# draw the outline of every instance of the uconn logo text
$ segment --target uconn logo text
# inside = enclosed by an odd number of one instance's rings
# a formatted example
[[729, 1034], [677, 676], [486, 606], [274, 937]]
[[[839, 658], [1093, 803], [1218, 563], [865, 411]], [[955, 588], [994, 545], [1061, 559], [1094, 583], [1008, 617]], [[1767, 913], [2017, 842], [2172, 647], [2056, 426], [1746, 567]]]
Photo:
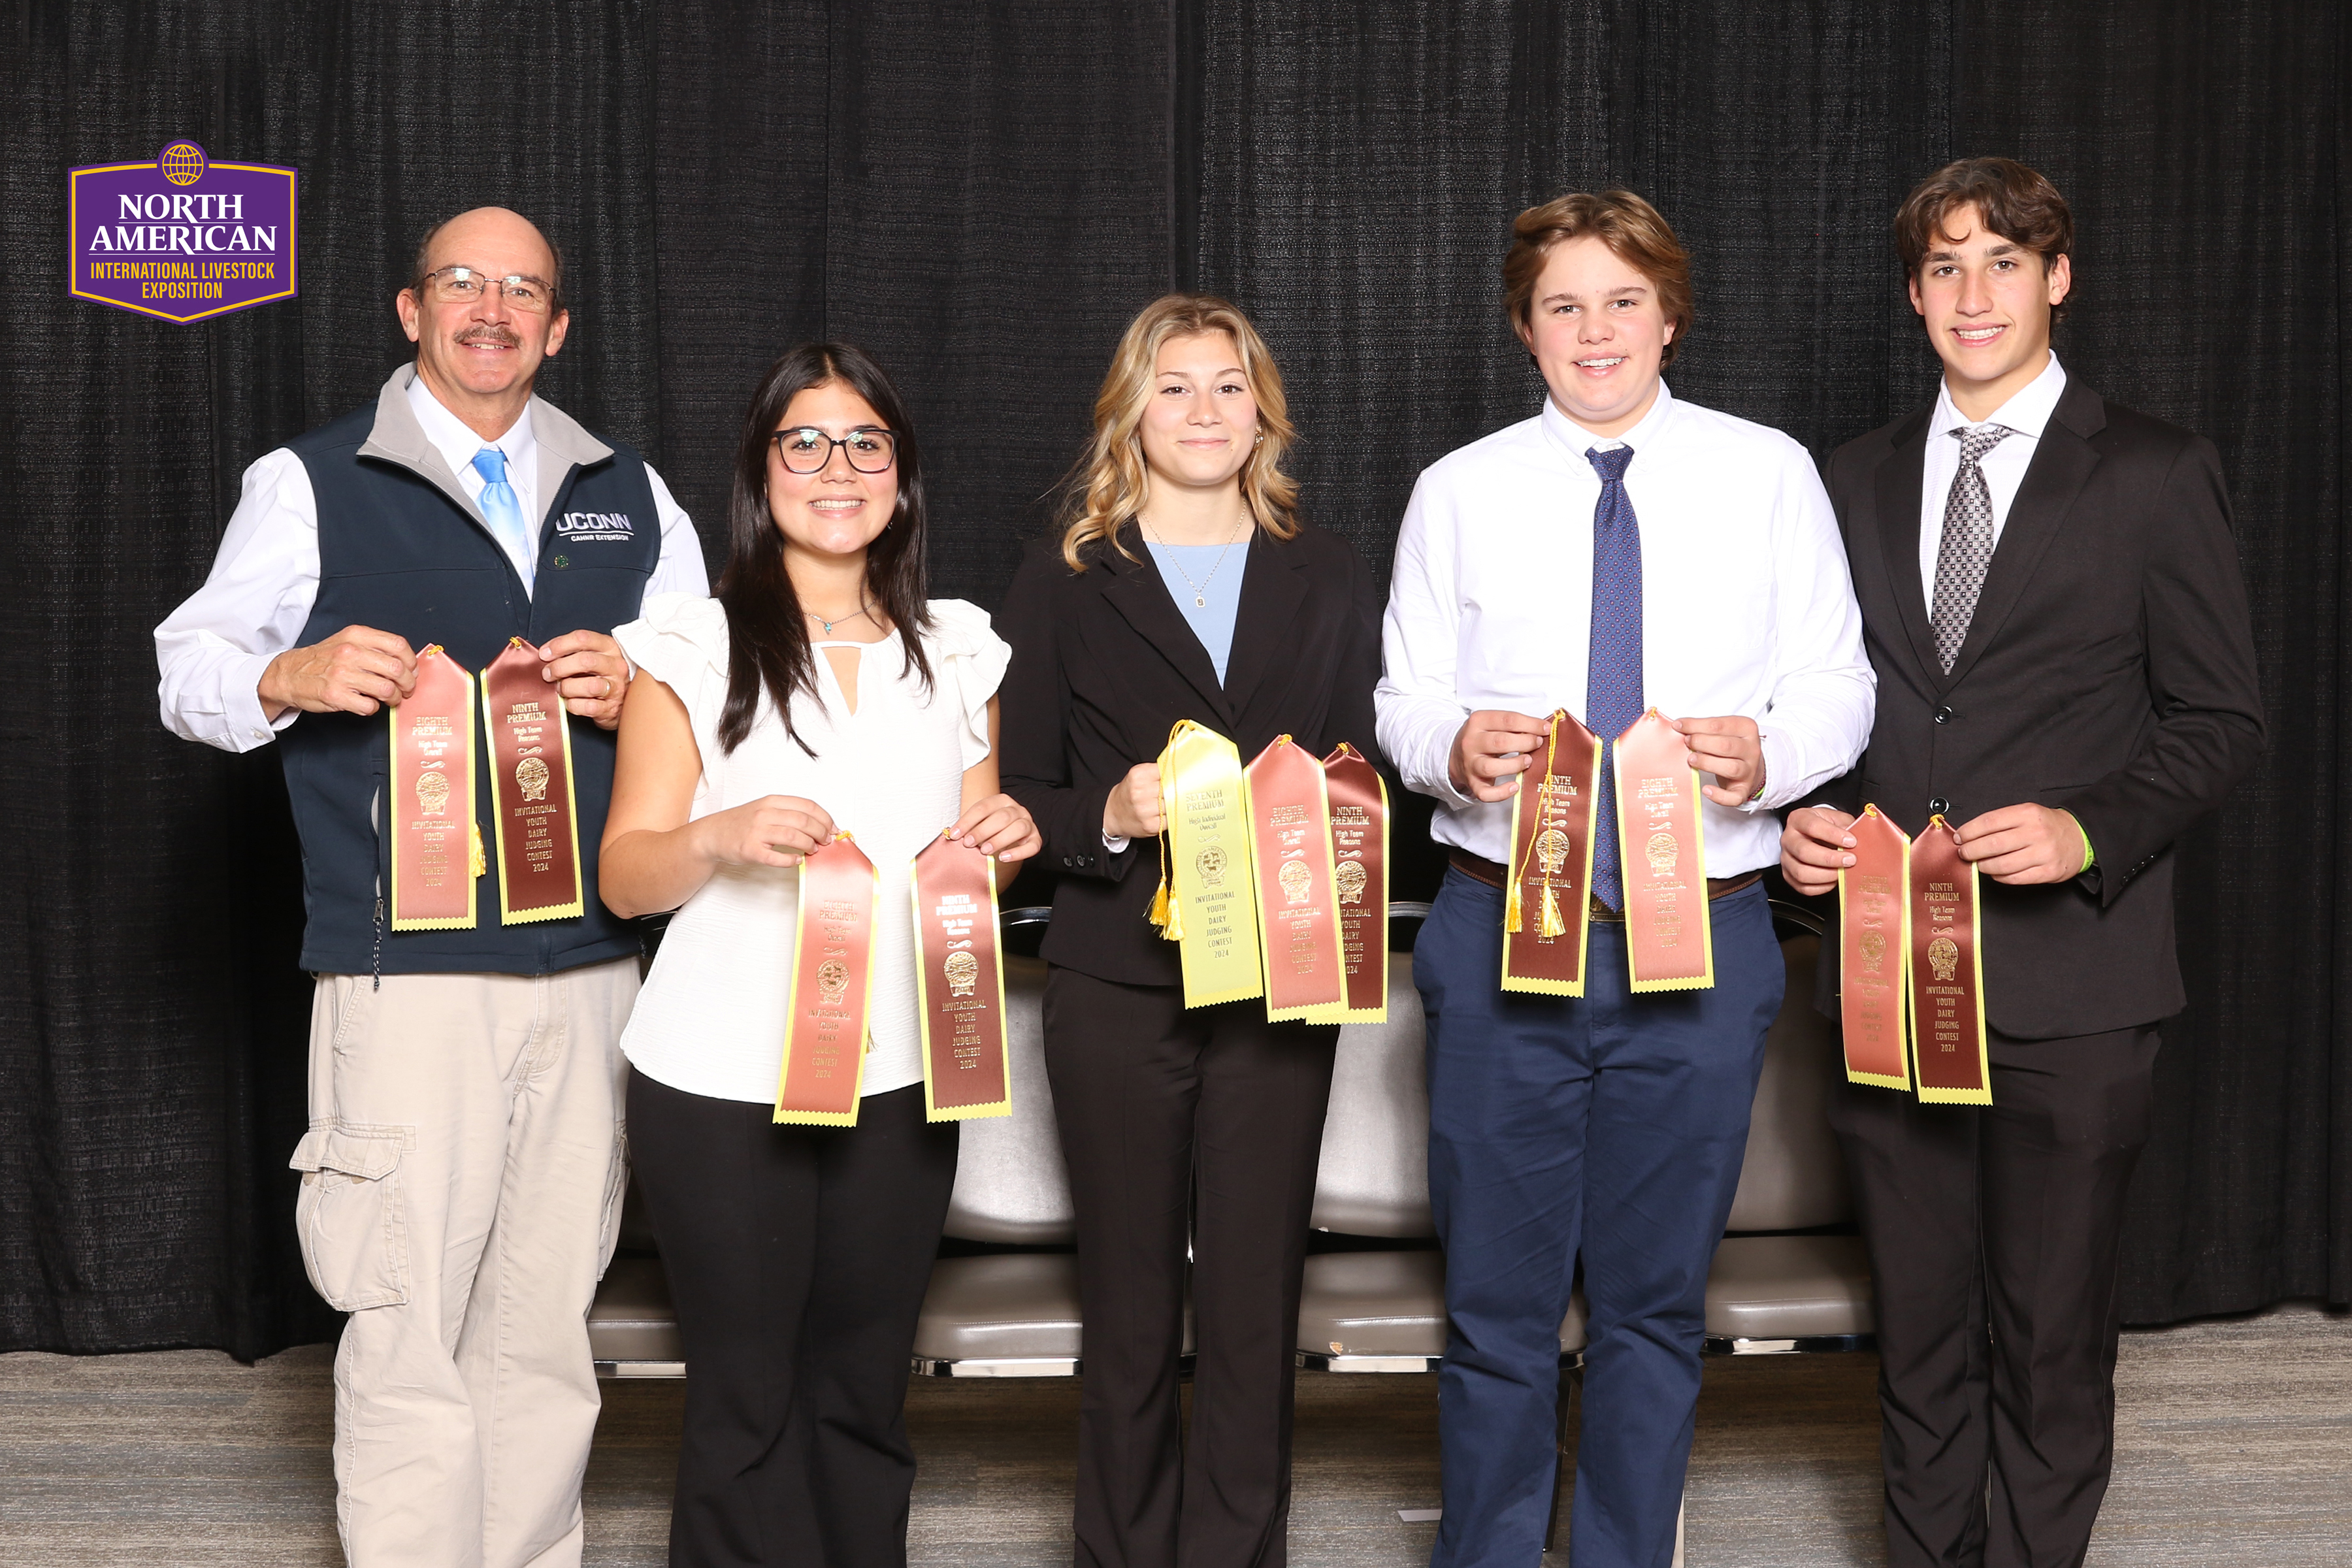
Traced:
[[562, 514], [557, 525], [557, 534], [575, 542], [601, 540], [626, 542], [634, 539], [634, 525], [628, 514], [572, 511]]

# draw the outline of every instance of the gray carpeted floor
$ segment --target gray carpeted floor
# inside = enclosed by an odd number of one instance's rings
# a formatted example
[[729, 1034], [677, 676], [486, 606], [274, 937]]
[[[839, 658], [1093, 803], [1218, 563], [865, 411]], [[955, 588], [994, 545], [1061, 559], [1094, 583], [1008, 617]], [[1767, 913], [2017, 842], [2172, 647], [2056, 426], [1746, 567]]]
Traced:
[[[160, 1568], [327, 1568], [340, 1561], [333, 1538], [328, 1350], [311, 1346], [248, 1368], [201, 1351], [93, 1358], [0, 1356], [0, 1563], [66, 1568], [131, 1563]], [[2352, 1563], [2352, 1318], [2292, 1306], [2264, 1315], [2126, 1336], [2121, 1366], [2117, 1471], [2090, 1560], [2094, 1567], [2317, 1568]], [[1874, 1358], [1855, 1355], [1711, 1362], [1689, 1484], [1689, 1561], [1696, 1568], [1803, 1568], [1879, 1563]], [[1076, 1388], [1063, 1382], [917, 1383], [909, 1417], [923, 1463], [912, 1529], [915, 1563], [991, 1568], [1066, 1563]], [[1306, 1568], [1423, 1563], [1435, 1526], [1401, 1523], [1396, 1510], [1435, 1505], [1434, 1377], [1301, 1375], [1291, 1561]], [[680, 1401], [676, 1384], [611, 1384], [588, 1479], [590, 1563], [614, 1566], [661, 1563]]]

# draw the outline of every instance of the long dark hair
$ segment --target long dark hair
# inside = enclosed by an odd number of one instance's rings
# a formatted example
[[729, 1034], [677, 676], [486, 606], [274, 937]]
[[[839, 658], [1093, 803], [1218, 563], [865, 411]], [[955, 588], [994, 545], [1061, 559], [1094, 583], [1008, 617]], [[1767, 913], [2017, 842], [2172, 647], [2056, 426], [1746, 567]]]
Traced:
[[731, 500], [730, 557], [714, 593], [727, 615], [730, 637], [729, 691], [717, 734], [723, 750], [731, 753], [751, 732], [763, 690], [773, 701], [792, 737], [809, 756], [816, 754], [793, 724], [791, 707], [794, 692], [817, 696], [814, 654], [803, 612], [786, 569], [783, 539], [769, 508], [768, 482], [769, 441], [799, 392], [836, 382], [865, 398], [896, 438], [897, 496], [891, 521], [867, 548], [866, 590], [900, 636], [907, 670], [919, 674], [928, 688], [933, 677], [920, 642], [929, 629], [925, 502], [915, 429], [894, 386], [873, 358], [850, 343], [803, 343], [786, 352], [766, 371], [747, 411], [737, 455]]

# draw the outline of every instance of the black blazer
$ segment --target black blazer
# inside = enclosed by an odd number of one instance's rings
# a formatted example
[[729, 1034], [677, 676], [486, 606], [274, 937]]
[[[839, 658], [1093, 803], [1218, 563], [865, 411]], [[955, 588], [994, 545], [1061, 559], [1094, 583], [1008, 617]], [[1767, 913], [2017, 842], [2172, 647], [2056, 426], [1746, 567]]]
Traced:
[[1372, 692], [1381, 670], [1381, 599], [1369, 567], [1347, 539], [1308, 525], [1286, 542], [1256, 531], [1250, 542], [1224, 686], [1130, 523], [1120, 536], [1138, 560], [1096, 541], [1084, 553], [1089, 569], [1074, 574], [1060, 556], [1058, 537], [1039, 541], [1028, 551], [994, 625], [1013, 650], [1002, 689], [1000, 770], [1004, 789], [1030, 811], [1043, 834], [1042, 865], [1060, 877], [1043, 954], [1048, 961], [1113, 983], [1180, 984], [1179, 950], [1147, 921], [1160, 870], [1157, 840], [1138, 840], [1115, 856], [1103, 849], [1102, 820], [1108, 792], [1134, 765], [1156, 760], [1176, 721], [1191, 719], [1234, 741], [1244, 764], [1284, 732], [1320, 757], [1346, 740], [1379, 765]]
[[1843, 531], [1878, 687], [1874, 733], [1858, 768], [1816, 797], [1852, 812], [1870, 801], [1915, 836], [1938, 810], [1956, 826], [1986, 811], [2027, 801], [2066, 809], [2083, 824], [2098, 859], [2090, 871], [2070, 882], [2020, 888], [1982, 880], [1987, 1015], [1995, 1029], [2022, 1038], [2066, 1037], [2143, 1025], [2178, 1012], [2185, 1003], [2174, 944], [2171, 845], [2253, 766], [2263, 746], [2263, 722], [2250, 622], [2218, 454], [2207, 440], [2118, 405], [2070, 379], [2026, 472], [1990, 562], [1969, 632], [1948, 677], [1937, 659], [1919, 565], [1925, 444], [1931, 410], [1923, 410], [1844, 446], [1832, 457], [1826, 481]]

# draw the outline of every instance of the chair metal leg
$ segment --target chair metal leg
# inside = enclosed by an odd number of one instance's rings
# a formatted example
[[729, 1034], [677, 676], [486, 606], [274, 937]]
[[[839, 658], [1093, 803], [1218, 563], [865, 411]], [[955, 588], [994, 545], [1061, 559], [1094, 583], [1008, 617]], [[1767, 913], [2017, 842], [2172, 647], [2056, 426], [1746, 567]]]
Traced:
[[[1572, 1471], [1576, 1453], [1570, 1436], [1572, 1404], [1576, 1408], [1574, 1414], [1580, 1417], [1580, 1394], [1583, 1370], [1580, 1361], [1561, 1370], [1556, 1425], [1556, 1476], [1543, 1547], [1547, 1554], [1558, 1549], [1557, 1538], [1560, 1519], [1560, 1491]], [[1685, 1552], [1687, 1497], [1678, 1505], [1676, 1531], [1671, 1568], [1685, 1568]]]
[[1560, 1371], [1556, 1418], [1556, 1473], [1543, 1548], [1546, 1553], [1557, 1550], [1557, 1536], [1560, 1520], [1560, 1493], [1569, 1476], [1572, 1473], [1575, 1451], [1570, 1439], [1571, 1408], [1580, 1403], [1582, 1367], [1580, 1357]]

